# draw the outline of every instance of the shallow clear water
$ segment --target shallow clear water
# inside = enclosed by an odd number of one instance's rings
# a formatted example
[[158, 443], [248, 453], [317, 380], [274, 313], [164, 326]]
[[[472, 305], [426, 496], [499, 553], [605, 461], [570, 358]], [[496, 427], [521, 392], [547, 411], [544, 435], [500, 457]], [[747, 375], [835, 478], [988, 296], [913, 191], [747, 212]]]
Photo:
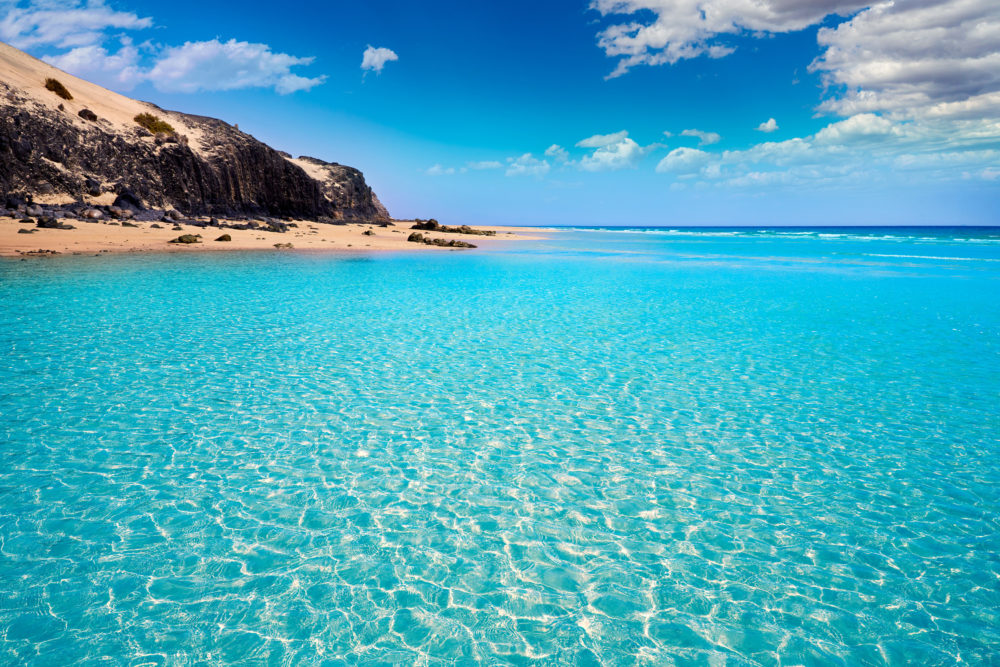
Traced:
[[1000, 232], [897, 233], [653, 233], [580, 231], [503, 251], [359, 257], [313, 254], [74, 257], [0, 264], [0, 663], [71, 664], [911, 664], [996, 663], [1000, 651]]

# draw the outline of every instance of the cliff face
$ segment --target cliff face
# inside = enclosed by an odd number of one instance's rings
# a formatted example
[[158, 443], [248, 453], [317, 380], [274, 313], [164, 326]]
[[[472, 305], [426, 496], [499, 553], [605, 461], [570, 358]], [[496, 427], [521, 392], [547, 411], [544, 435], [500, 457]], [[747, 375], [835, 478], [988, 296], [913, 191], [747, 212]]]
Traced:
[[[227, 216], [261, 215], [340, 220], [386, 220], [389, 216], [358, 170], [308, 158], [307, 169], [292, 159], [222, 121], [168, 111], [124, 97], [65, 74], [6, 45], [0, 43], [0, 195], [17, 194], [80, 200], [129, 189], [151, 207], [174, 208], [185, 214]], [[173, 125], [177, 133], [153, 135], [132, 120], [136, 112], [151, 113]], [[43, 87], [47, 76], [58, 78], [75, 97], [64, 101]]]
[[345, 220], [375, 220], [379, 219], [386, 220], [390, 217], [388, 212], [365, 181], [363, 174], [359, 170], [335, 163], [328, 163], [319, 159], [305, 156], [289, 160], [300, 167], [319, 183], [324, 199], [340, 203], [340, 208], [334, 213], [334, 217]]

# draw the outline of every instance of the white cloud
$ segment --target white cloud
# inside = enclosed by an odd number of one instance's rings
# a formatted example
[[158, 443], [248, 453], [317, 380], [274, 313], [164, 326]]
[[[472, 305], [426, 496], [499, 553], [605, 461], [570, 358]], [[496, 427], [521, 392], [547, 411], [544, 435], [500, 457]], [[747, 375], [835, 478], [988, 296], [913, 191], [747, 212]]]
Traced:
[[489, 160], [485, 161], [477, 161], [468, 163], [466, 168], [473, 170], [485, 170], [500, 169], [504, 166], [501, 162], [493, 160]]
[[861, 140], [882, 141], [887, 137], [902, 131], [886, 118], [874, 114], [867, 113], [854, 116], [838, 122], [833, 123], [822, 129], [814, 136], [817, 144], [836, 144], [855, 143]]
[[761, 132], [770, 133], [775, 131], [779, 129], [779, 126], [774, 118], [771, 118], [757, 126], [756, 130]]
[[670, 151], [658, 164], [655, 171], [660, 172], [692, 173], [698, 171], [709, 163], [712, 159], [712, 154], [697, 149], [686, 147], [682, 147]]
[[427, 169], [426, 174], [433, 176], [448, 175], [452, 175], [456, 173], [456, 170], [452, 167], [448, 167], [446, 168], [439, 164], [436, 164], [431, 167]]
[[[679, 134], [686, 137], [695, 137], [699, 139], [699, 145], [709, 145], [717, 143], [722, 139], [720, 134], [713, 132], [707, 132], [695, 129], [685, 129]], [[669, 132], [664, 134], [669, 137]]]
[[544, 154], [547, 157], [551, 158], [558, 163], [565, 163], [569, 161], [569, 154], [567, 150], [556, 144], [554, 144], [547, 148]]
[[822, 71], [826, 82], [837, 93], [821, 105], [820, 109], [844, 115], [875, 111], [906, 117], [943, 117], [966, 118], [1000, 117], [1000, 3], [995, 0], [922, 0], [918, 2], [879, 2], [834, 28], [821, 28], [817, 41], [826, 50], [811, 66], [812, 71]]
[[0, 40], [21, 49], [43, 47], [73, 48], [98, 44], [104, 40], [107, 30], [135, 30], [148, 28], [153, 25], [152, 18], [141, 18], [133, 13], [116, 11], [108, 7], [101, 0], [77, 1], [36, 1], [24, 7], [18, 2], [0, 2], [0, 12], [7, 12], [0, 22]]
[[379, 75], [387, 62], [398, 60], [398, 55], [390, 49], [382, 47], [373, 47], [369, 44], [363, 54], [361, 69], [366, 72], [373, 71]]
[[545, 160], [540, 160], [536, 158], [530, 153], [526, 153], [517, 158], [508, 158], [508, 166], [506, 172], [506, 176], [522, 176], [520, 175], [542, 176], [549, 172], [550, 168], [550, 164]]
[[594, 135], [577, 143], [576, 147], [593, 148], [600, 148], [616, 144], [620, 142], [628, 137], [628, 132], [624, 130], [615, 133], [604, 135]]
[[963, 177], [985, 179], [1000, 162], [996, 138], [1000, 133], [1000, 120], [958, 120], [936, 119], [914, 121], [894, 120], [874, 114], [860, 114], [827, 125], [813, 135], [780, 141], [766, 141], [742, 150], [712, 152], [691, 148], [676, 148], [660, 161], [656, 171], [674, 174], [675, 181], [692, 185], [737, 188], [824, 186], [833, 182], [861, 186], [883, 183], [939, 182]]
[[272, 52], [267, 45], [230, 40], [224, 43], [216, 39], [202, 42], [188, 42], [180, 46], [167, 48], [159, 56], [148, 77], [157, 88], [164, 91], [189, 93], [207, 90], [230, 90], [254, 87], [274, 88], [280, 95], [302, 90], [307, 90], [323, 82], [326, 77], [306, 78], [291, 73], [291, 67], [311, 64], [314, 58], [303, 58]]
[[[130, 37], [122, 34], [122, 30], [140, 30], [153, 26], [152, 19], [110, 9], [102, 0], [33, 0], [25, 4], [8, 0], [0, 0], [0, 12], [7, 10], [6, 16], [0, 19], [0, 39], [20, 48], [35, 49], [61, 49], [61, 53], [42, 54], [42, 59], [73, 74], [115, 89], [126, 91], [147, 80], [160, 90], [175, 92], [190, 92], [258, 87], [271, 88], [281, 94], [309, 89], [323, 82], [325, 77], [305, 77], [293, 72], [291, 68], [312, 63], [313, 58], [303, 58], [272, 51], [268, 45], [243, 42], [232, 39], [224, 43], [218, 40], [187, 42], [179, 46], [154, 46], [148, 42], [136, 47]], [[108, 41], [121, 42], [116, 50], [107, 46]]]
[[612, 134], [604, 135], [595, 135], [577, 143], [576, 147], [591, 148], [595, 149], [589, 154], [583, 157], [578, 164], [579, 168], [586, 171], [607, 171], [636, 167], [641, 158], [658, 145], [643, 147], [628, 136], [628, 132], [623, 130]]
[[851, 16], [850, 20], [818, 30], [818, 44], [822, 51], [809, 70], [821, 72], [831, 94], [819, 108], [845, 117], [873, 111], [898, 117], [980, 118], [1000, 116], [1000, 1], [985, 0], [592, 0], [591, 7], [613, 22], [598, 34], [598, 45], [619, 63], [610, 76], [619, 76], [639, 65], [662, 65], [700, 56], [721, 57], [733, 51], [726, 37], [744, 34], [763, 35], [795, 31], [818, 24], [830, 15]]
[[680, 60], [704, 56], [719, 58], [731, 54], [735, 49], [718, 37], [743, 33], [780, 33], [800, 30], [817, 23], [830, 14], [848, 15], [869, 5], [866, 1], [846, 0], [592, 0], [591, 6], [604, 16], [629, 17], [602, 30], [598, 36], [598, 44], [609, 57], [619, 58], [617, 67], [609, 76], [620, 76], [636, 65], [673, 64]]
[[117, 52], [111, 54], [103, 46], [93, 45], [77, 47], [62, 55], [43, 58], [52, 65], [89, 81], [123, 90], [129, 90], [148, 77], [140, 65], [140, 52], [126, 37]]

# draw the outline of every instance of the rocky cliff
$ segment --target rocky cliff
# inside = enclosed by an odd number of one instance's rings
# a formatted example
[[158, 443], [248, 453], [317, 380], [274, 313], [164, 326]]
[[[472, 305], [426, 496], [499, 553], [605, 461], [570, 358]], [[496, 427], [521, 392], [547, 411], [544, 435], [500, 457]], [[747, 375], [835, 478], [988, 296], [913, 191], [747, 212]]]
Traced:
[[[93, 201], [129, 190], [148, 207], [173, 208], [187, 215], [240, 216], [266, 215], [331, 220], [387, 220], [389, 215], [357, 169], [310, 158], [293, 159], [220, 120], [162, 110], [150, 104], [133, 100], [67, 74], [0, 42], [0, 202], [5, 195], [26, 195], [57, 200]], [[151, 132], [134, 121], [136, 114], [150, 114], [168, 124], [173, 131]], [[49, 78], [57, 79], [72, 98], [68, 99], [44, 86]]]

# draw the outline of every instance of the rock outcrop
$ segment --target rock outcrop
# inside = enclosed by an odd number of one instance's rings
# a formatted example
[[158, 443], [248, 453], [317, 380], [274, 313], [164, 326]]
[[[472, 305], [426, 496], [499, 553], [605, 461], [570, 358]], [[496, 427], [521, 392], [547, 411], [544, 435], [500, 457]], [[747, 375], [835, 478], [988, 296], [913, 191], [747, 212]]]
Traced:
[[[325, 221], [382, 221], [390, 218], [359, 170], [311, 158], [293, 159], [220, 120], [168, 111], [124, 97], [69, 75], [0, 42], [0, 200], [7, 196], [62, 198], [79, 201], [104, 194], [119, 195], [114, 205], [135, 210], [145, 207], [175, 209], [184, 215], [297, 217]], [[138, 111], [166, 119], [177, 132], [153, 134], [131, 120]], [[74, 97], [69, 102], [45, 88], [47, 78], [60, 80]]]
[[474, 229], [466, 225], [456, 226], [447, 226], [441, 225], [435, 218], [424, 221], [417, 219], [410, 229], [426, 231], [434, 231], [446, 233], [450, 233], [485, 236], [496, 236], [495, 230], [484, 230]]
[[388, 220], [391, 216], [365, 181], [363, 174], [359, 170], [336, 163], [329, 163], [313, 157], [302, 156], [288, 160], [300, 167], [319, 183], [324, 197], [328, 200], [341, 204], [333, 214], [336, 219], [349, 221], [360, 220]]

